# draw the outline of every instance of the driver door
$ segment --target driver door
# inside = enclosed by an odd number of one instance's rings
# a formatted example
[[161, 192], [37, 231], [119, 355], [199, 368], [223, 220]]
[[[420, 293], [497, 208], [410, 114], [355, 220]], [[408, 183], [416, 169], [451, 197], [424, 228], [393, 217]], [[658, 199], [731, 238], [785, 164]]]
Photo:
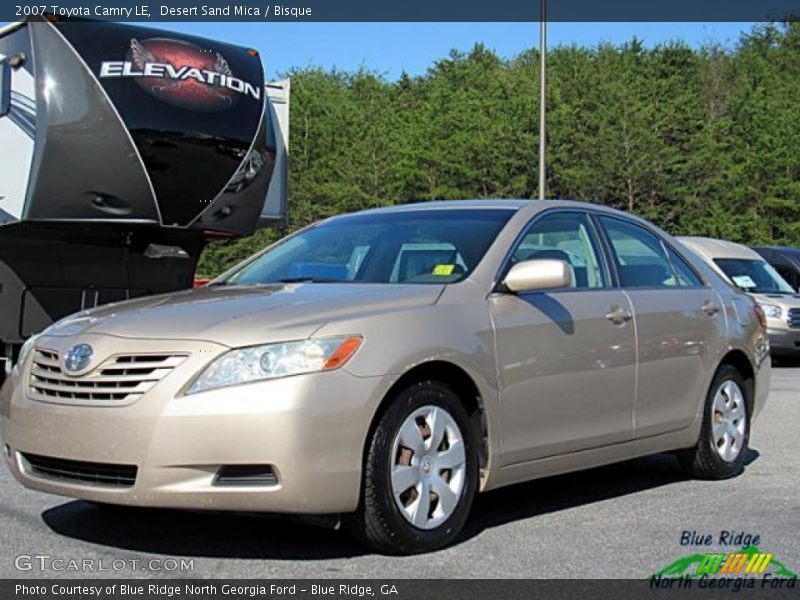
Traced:
[[636, 379], [636, 340], [629, 301], [623, 291], [611, 287], [609, 270], [604, 263], [593, 224], [582, 211], [555, 211], [534, 219], [514, 250], [505, 271], [516, 261], [544, 258], [564, 260], [572, 266], [574, 276], [571, 288], [511, 294], [499, 293], [490, 295], [488, 303], [495, 330], [495, 341], [500, 394], [500, 421], [503, 466], [629, 440], [633, 438], [633, 414]]

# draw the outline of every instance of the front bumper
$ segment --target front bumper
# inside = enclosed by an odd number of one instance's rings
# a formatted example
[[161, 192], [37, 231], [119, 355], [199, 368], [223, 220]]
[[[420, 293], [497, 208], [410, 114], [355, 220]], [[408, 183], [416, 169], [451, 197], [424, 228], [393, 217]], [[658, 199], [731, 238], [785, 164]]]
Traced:
[[[3, 391], [2, 436], [6, 461], [15, 477], [28, 488], [97, 502], [174, 508], [318, 514], [344, 513], [357, 509], [364, 442], [378, 397], [379, 378], [358, 378], [343, 370], [284, 378], [184, 396], [179, 393], [184, 385], [202, 366], [226, 350], [223, 346], [196, 342], [180, 342], [174, 350], [188, 354], [188, 359], [133, 403], [117, 406], [91, 406], [89, 400], [81, 405], [46, 402], [29, 397], [26, 370], [7, 381]], [[95, 463], [134, 465], [137, 469], [134, 485], [127, 487], [55, 479], [35, 474], [23, 456], [29, 455]], [[217, 485], [214, 479], [222, 466], [270, 465], [278, 477], [273, 485]], [[163, 352], [166, 342], [125, 340], [124, 351]], [[105, 339], [84, 340], [98, 349], [111, 344]], [[63, 343], [52, 338], [38, 342], [58, 345]]]
[[770, 350], [772, 355], [787, 356], [800, 356], [800, 329], [780, 328], [781, 329], [769, 327], [768, 331], [768, 335], [770, 343]]

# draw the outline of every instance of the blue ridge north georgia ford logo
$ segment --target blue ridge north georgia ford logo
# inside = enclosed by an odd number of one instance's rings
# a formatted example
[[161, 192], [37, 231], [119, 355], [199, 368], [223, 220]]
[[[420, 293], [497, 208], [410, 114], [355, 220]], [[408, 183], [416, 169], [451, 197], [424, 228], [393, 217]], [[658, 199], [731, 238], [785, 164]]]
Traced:
[[64, 365], [66, 370], [72, 372], [76, 372], [84, 370], [89, 365], [93, 353], [93, 349], [90, 345], [82, 343], [74, 346], [69, 349], [64, 360]]

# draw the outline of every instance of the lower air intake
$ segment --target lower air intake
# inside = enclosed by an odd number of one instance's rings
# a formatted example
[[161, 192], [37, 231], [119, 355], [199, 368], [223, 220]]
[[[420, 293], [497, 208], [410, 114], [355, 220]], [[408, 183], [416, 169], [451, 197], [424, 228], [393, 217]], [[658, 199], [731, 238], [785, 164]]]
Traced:
[[79, 461], [22, 453], [25, 470], [30, 474], [38, 478], [62, 481], [85, 485], [92, 485], [114, 487], [132, 487], [135, 483], [137, 472], [137, 467], [133, 465], [125, 465]]

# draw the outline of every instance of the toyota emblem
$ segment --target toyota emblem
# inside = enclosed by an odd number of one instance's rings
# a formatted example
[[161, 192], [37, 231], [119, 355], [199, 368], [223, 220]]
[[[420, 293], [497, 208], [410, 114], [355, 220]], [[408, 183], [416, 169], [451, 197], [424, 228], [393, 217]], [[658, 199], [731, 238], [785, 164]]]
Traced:
[[65, 369], [70, 372], [78, 372], [83, 370], [89, 365], [93, 353], [93, 349], [90, 345], [81, 343], [69, 349], [64, 360]]

